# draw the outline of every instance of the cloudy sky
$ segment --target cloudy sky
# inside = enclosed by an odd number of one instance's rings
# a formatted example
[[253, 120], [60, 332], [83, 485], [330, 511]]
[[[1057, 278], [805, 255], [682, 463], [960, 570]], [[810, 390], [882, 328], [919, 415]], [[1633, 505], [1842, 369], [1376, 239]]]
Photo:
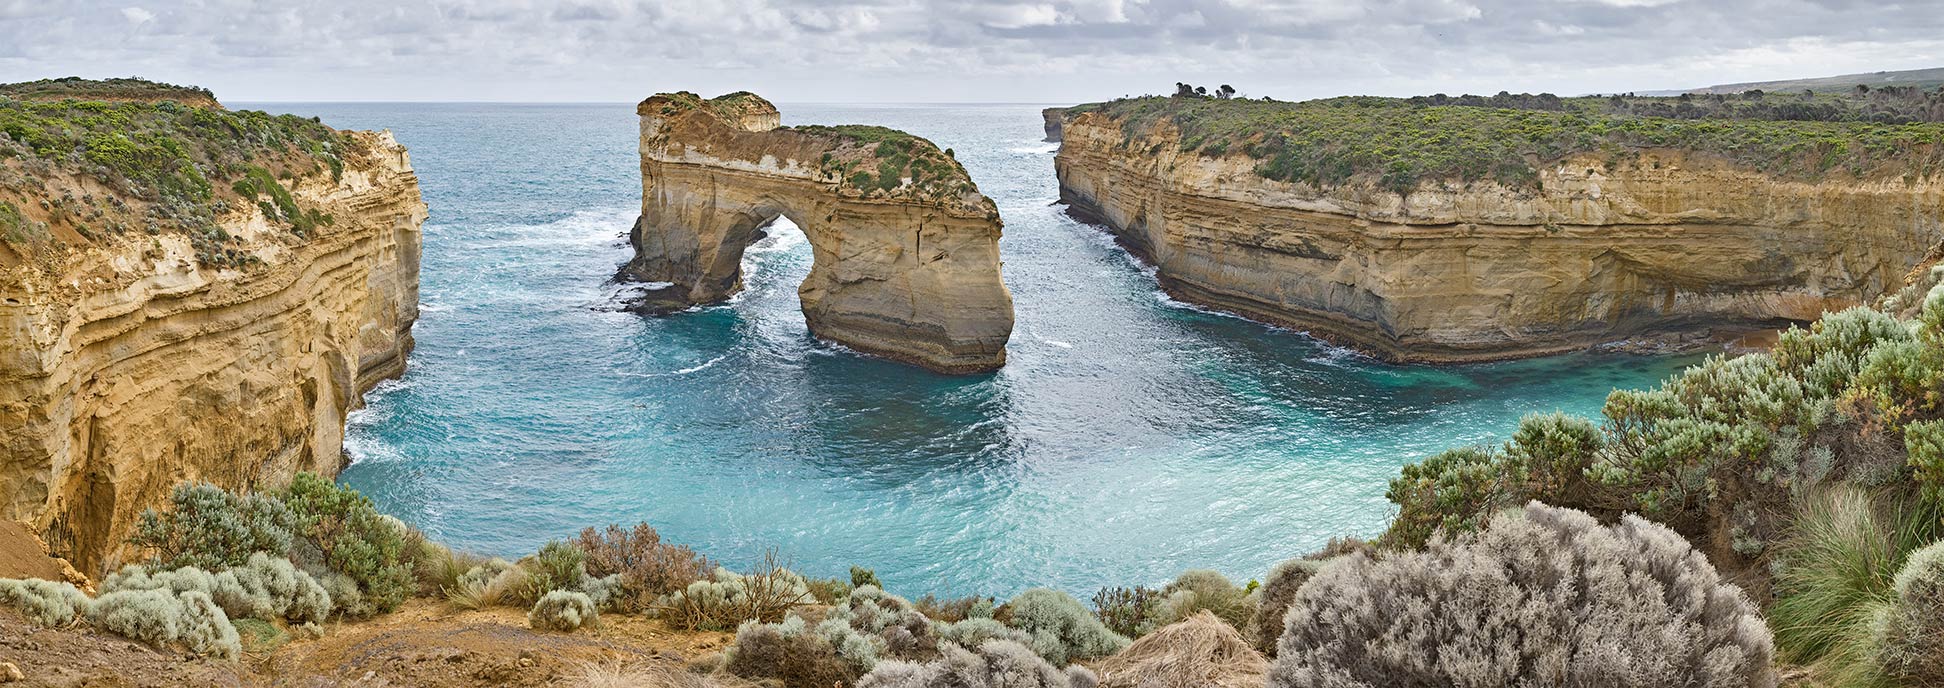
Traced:
[[1060, 0], [1001, 2], [930, 0], [229, 0], [0, 0], [0, 82], [63, 75], [142, 77], [208, 86], [228, 101], [335, 100], [630, 101], [655, 91], [684, 89], [713, 94], [746, 88], [784, 102], [947, 101], [1074, 102], [1169, 90], [1176, 81], [1232, 84], [1246, 94], [1291, 99], [1333, 95], [1537, 91], [1573, 93], [1691, 87], [1716, 83], [1944, 66], [1944, 0], [1376, 0]]

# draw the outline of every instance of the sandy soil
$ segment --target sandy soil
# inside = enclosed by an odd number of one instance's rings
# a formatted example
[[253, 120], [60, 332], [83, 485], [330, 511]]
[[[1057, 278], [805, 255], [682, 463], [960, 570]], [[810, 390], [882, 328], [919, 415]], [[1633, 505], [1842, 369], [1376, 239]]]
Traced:
[[602, 626], [569, 634], [530, 631], [521, 610], [454, 611], [438, 601], [412, 600], [398, 612], [365, 622], [331, 624], [322, 638], [292, 641], [266, 654], [248, 654], [238, 662], [198, 658], [78, 627], [71, 629], [36, 628], [10, 608], [0, 608], [0, 660], [17, 664], [27, 678], [26, 686], [92, 687], [207, 686], [375, 687], [575, 686], [590, 663], [681, 670], [690, 659], [722, 651], [733, 637], [728, 634], [676, 632], [653, 620], [613, 614], [602, 618]]

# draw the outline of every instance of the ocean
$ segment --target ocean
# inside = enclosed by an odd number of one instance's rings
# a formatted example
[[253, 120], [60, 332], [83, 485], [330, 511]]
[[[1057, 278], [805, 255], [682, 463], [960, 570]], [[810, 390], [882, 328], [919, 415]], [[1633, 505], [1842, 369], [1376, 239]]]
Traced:
[[662, 318], [613, 311], [615, 268], [630, 256], [624, 236], [640, 207], [637, 129], [632, 104], [273, 104], [249, 107], [316, 116], [339, 128], [390, 128], [410, 150], [432, 212], [424, 232], [421, 317], [407, 375], [377, 388], [350, 421], [346, 447], [355, 461], [340, 477], [390, 513], [461, 549], [512, 558], [593, 525], [644, 522], [735, 569], [774, 554], [808, 576], [842, 576], [852, 564], [875, 569], [888, 587], [906, 594], [1001, 595], [1045, 585], [1086, 596], [1103, 586], [1163, 583], [1187, 568], [1213, 568], [1242, 583], [1337, 536], [1376, 536], [1392, 514], [1383, 492], [1402, 465], [1449, 447], [1504, 441], [1524, 413], [1554, 411], [1595, 415], [1610, 388], [1648, 386], [1699, 358], [1586, 353], [1502, 363], [1439, 367], [1386, 365], [1302, 335], [1177, 303], [1158, 292], [1152, 272], [1115, 245], [1101, 229], [1071, 219], [1062, 208], [1037, 105], [781, 105], [785, 124], [866, 123], [905, 129], [950, 148], [1005, 217], [1002, 257], [1018, 315], [1005, 369], [993, 374], [952, 378], [857, 354], [808, 335], [795, 291], [810, 267], [809, 245], [784, 221], [745, 255], [746, 291], [728, 302]]

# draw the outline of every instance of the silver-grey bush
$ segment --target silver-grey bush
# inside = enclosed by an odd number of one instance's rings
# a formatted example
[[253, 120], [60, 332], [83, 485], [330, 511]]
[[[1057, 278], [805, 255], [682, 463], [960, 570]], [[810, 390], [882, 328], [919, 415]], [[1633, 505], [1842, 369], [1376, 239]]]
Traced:
[[19, 610], [30, 620], [40, 625], [54, 627], [70, 625], [79, 617], [84, 617], [92, 604], [87, 596], [70, 583], [49, 581], [40, 579], [0, 579], [0, 603], [12, 606]]
[[1679, 535], [1662, 526], [1631, 516], [1605, 527], [1586, 514], [1532, 502], [1522, 512], [1497, 516], [1484, 532], [1449, 541], [1435, 540], [1423, 551], [1396, 554], [1378, 561], [1360, 553], [1323, 569], [1298, 591], [1268, 681], [1269, 688], [1455, 686], [1667, 686], [1765, 688], [1774, 686], [1772, 637], [1755, 607]]
[[1094, 688], [1097, 682], [1091, 670], [1075, 665], [1061, 671], [1024, 645], [1008, 640], [990, 640], [979, 646], [975, 652], [952, 644], [942, 645], [939, 659], [923, 663], [891, 660], [879, 663], [875, 669], [858, 681], [857, 688]]

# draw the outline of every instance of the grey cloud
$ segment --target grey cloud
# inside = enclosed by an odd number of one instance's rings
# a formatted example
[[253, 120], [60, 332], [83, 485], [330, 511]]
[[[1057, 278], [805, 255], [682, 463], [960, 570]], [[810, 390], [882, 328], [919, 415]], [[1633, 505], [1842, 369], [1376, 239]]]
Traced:
[[1229, 82], [1253, 94], [1281, 97], [1506, 89], [1571, 92], [1678, 87], [1720, 82], [1939, 65], [1944, 8], [1938, 0], [1886, 4], [1864, 0], [1016, 0], [968, 3], [945, 0], [545, 0], [71, 0], [59, 3], [0, 0], [0, 78], [11, 80], [77, 73], [142, 75], [242, 90], [231, 98], [442, 99], [486, 92], [556, 98], [632, 101], [644, 82], [705, 91], [763, 88], [780, 100], [1081, 100], [1163, 90], [1180, 80]]

